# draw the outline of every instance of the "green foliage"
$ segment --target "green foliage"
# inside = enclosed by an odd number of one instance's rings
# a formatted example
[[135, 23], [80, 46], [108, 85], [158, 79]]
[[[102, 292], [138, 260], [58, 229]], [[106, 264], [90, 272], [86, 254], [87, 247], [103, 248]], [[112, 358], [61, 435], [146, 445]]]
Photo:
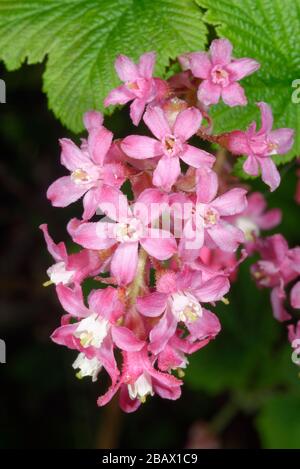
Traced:
[[154, 50], [158, 53], [156, 73], [162, 75], [170, 59], [186, 51], [200, 49], [204, 46], [206, 29], [202, 22], [202, 16], [200, 10], [192, 0], [26, 0], [0, 0], [0, 56], [5, 62], [9, 70], [17, 69], [26, 59], [29, 64], [40, 62], [47, 56], [47, 63], [44, 78], [44, 88], [49, 98], [49, 106], [65, 125], [76, 132], [82, 130], [82, 113], [91, 108], [103, 109], [102, 101], [110, 90], [119, 83], [114, 68], [114, 60], [119, 53], [124, 53], [136, 60], [145, 51]]
[[[234, 46], [234, 53], [236, 57], [250, 57], [259, 61], [261, 65], [260, 70], [242, 81], [250, 104], [244, 108], [238, 107], [230, 108], [222, 104], [215, 106], [213, 113], [216, 131], [228, 131], [236, 128], [245, 129], [250, 122], [258, 119], [259, 113], [254, 102], [264, 101], [270, 104], [273, 110], [275, 127], [291, 127], [296, 131], [294, 148], [286, 155], [273, 157], [276, 164], [281, 164], [289, 161], [300, 152], [300, 103], [292, 103], [292, 94], [297, 90], [292, 86], [293, 81], [300, 78], [300, 44], [298, 39], [300, 34], [300, 0], [294, 0], [228, 0], [197, 0], [198, 5], [208, 10], [204, 16], [204, 21], [215, 26], [219, 36], [224, 36], [231, 40]], [[242, 169], [237, 167], [235, 173], [240, 176], [244, 175]]]
[[300, 445], [300, 421], [299, 417], [300, 399], [300, 395], [285, 395], [281, 394], [268, 400], [262, 411], [257, 419], [258, 428], [262, 439], [263, 448], [278, 449], [282, 448], [287, 449], [299, 449]]

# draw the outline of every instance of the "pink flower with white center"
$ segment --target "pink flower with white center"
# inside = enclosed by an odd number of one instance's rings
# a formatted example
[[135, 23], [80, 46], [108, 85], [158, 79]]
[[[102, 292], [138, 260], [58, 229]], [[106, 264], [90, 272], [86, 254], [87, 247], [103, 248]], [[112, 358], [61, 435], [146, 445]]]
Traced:
[[[75, 242], [89, 249], [105, 249], [117, 246], [112, 256], [110, 268], [112, 274], [120, 285], [127, 285], [134, 279], [137, 269], [139, 244], [151, 256], [159, 260], [169, 259], [177, 250], [177, 244], [172, 234], [168, 231], [148, 226], [160, 217], [160, 210], [165, 206], [166, 195], [156, 189], [148, 189], [142, 192], [133, 206], [129, 207], [127, 199], [120, 191], [111, 188], [103, 194], [100, 207], [116, 224], [102, 221], [91, 223], [75, 223], [75, 227], [70, 234]], [[152, 203], [154, 208], [150, 210]]]
[[115, 63], [115, 68], [119, 77], [125, 84], [112, 90], [104, 101], [105, 106], [120, 104], [125, 104], [132, 100], [130, 108], [130, 116], [134, 125], [138, 125], [140, 121], [146, 105], [153, 102], [162, 99], [168, 92], [168, 84], [161, 79], [152, 77], [155, 61], [155, 52], [150, 52], [142, 55], [137, 65], [125, 55], [119, 55]]
[[120, 389], [120, 406], [122, 410], [128, 413], [137, 410], [141, 403], [145, 402], [148, 395], [158, 394], [162, 398], [174, 400], [180, 398], [182, 381], [167, 373], [163, 373], [155, 369], [153, 365], [153, 359], [149, 358], [146, 347], [138, 352], [123, 352], [123, 358], [122, 373], [117, 383], [113, 383], [107, 392], [98, 399], [98, 406], [105, 406]]
[[61, 155], [61, 163], [70, 171], [71, 175], [61, 177], [51, 184], [47, 192], [47, 196], [51, 201], [53, 206], [60, 207], [65, 207], [76, 201], [84, 195], [83, 203], [84, 207], [83, 219], [88, 219], [93, 216], [98, 206], [102, 191], [106, 189], [107, 185], [118, 187], [122, 185], [126, 178], [126, 173], [125, 168], [122, 164], [107, 161], [106, 155], [110, 148], [112, 142], [113, 134], [101, 125], [102, 117], [100, 113], [92, 112], [85, 114], [85, 123], [89, 132], [88, 140], [83, 142], [80, 149], [70, 139], [61, 139], [60, 142], [62, 150]]
[[251, 242], [260, 235], [260, 231], [271, 229], [278, 225], [281, 222], [282, 214], [280, 209], [276, 208], [266, 211], [267, 205], [264, 195], [258, 192], [253, 192], [247, 198], [248, 204], [244, 211], [233, 218], [234, 224], [244, 232], [246, 242]]
[[201, 302], [212, 302], [221, 299], [228, 292], [230, 285], [226, 276], [217, 276], [203, 283], [201, 272], [191, 270], [186, 268], [181, 272], [177, 273], [170, 271], [162, 275], [157, 282], [157, 291], [137, 299], [137, 308], [142, 315], [149, 317], [161, 317], [149, 334], [150, 344], [149, 348], [152, 353], [157, 354], [161, 352], [176, 331], [178, 323], [185, 324], [190, 334], [187, 340], [192, 343], [199, 340], [210, 339], [214, 338], [220, 331], [220, 324], [218, 319], [214, 314], [202, 307]]
[[259, 169], [261, 169], [262, 180], [269, 186], [272, 192], [280, 185], [280, 175], [270, 155], [285, 154], [292, 148], [294, 141], [294, 130], [289, 128], [281, 128], [276, 130], [272, 130], [273, 122], [273, 117], [271, 107], [263, 102], [256, 103], [261, 113], [261, 126], [260, 130], [256, 131], [256, 122], [251, 123], [246, 131], [233, 131], [227, 136], [228, 140], [228, 148], [233, 154], [242, 155], [247, 155], [247, 158], [243, 165], [244, 171], [248, 174], [255, 176], [259, 175]]
[[[54, 331], [51, 337], [54, 342], [72, 349], [76, 349], [92, 362], [88, 362], [80, 360], [75, 363], [80, 367], [86, 367], [91, 370], [90, 376], [94, 376], [99, 367], [103, 366], [111, 376], [114, 383], [118, 372], [114, 357], [113, 350], [114, 346], [118, 347], [122, 350], [133, 351], [137, 351], [144, 347], [144, 342], [135, 336], [134, 332], [130, 329], [126, 327], [118, 325], [124, 313], [123, 306], [118, 297], [118, 291], [112, 287], [108, 287], [105, 289], [93, 290], [88, 297], [88, 308], [84, 303], [82, 292], [81, 288], [76, 284], [73, 289], [61, 284], [56, 287], [57, 294], [61, 304], [68, 314], [63, 317], [62, 325]], [[69, 322], [73, 318], [77, 319], [77, 322]], [[92, 359], [97, 358], [97, 361]]]
[[291, 324], [287, 326], [288, 332], [288, 337], [292, 347], [294, 351], [292, 355], [292, 360], [295, 364], [300, 365], [300, 320], [295, 324]]
[[257, 243], [257, 249], [260, 254], [262, 259], [255, 263], [251, 268], [252, 274], [259, 287], [264, 287], [271, 288], [271, 300], [274, 317], [279, 321], [284, 321], [291, 318], [284, 306], [284, 300], [287, 298], [284, 290], [285, 285], [298, 277], [300, 264], [300, 248], [289, 249], [287, 242], [282, 235], [277, 234], [264, 239], [260, 239]]
[[55, 264], [48, 268], [47, 273], [50, 279], [49, 282], [45, 282], [45, 286], [52, 283], [56, 285], [60, 283], [67, 285], [74, 283], [80, 283], [87, 277], [97, 275], [101, 270], [103, 264], [97, 252], [95, 251], [84, 249], [77, 253], [68, 255], [66, 249], [65, 244], [62, 242], [55, 244], [48, 232], [48, 228], [46, 224], [41, 224], [40, 228], [43, 232], [49, 253], [50, 253], [56, 262]]
[[232, 44], [226, 39], [215, 39], [212, 42], [208, 53], [202, 52], [196, 52], [180, 56], [179, 60], [185, 70], [189, 68], [194, 76], [202, 79], [197, 95], [200, 102], [207, 106], [218, 103], [221, 97], [227, 106], [247, 105], [247, 100], [243, 88], [236, 82], [255, 72], [261, 66], [258, 62], [250, 58], [232, 59]]
[[158, 157], [160, 158], [153, 174], [153, 184], [163, 189], [168, 192], [176, 181], [181, 172], [180, 165], [180, 158], [186, 163], [196, 168], [204, 167], [211, 168], [216, 158], [205, 151], [190, 145], [186, 141], [196, 133], [199, 129], [202, 118], [200, 111], [195, 108], [188, 108], [178, 113], [174, 125], [170, 126], [164, 111], [159, 107], [151, 107], [146, 110], [144, 117], [144, 121], [156, 138], [156, 139], [144, 136], [136, 135], [132, 135], [127, 137], [122, 141], [121, 146], [122, 150], [130, 157], [138, 159], [144, 159]]
[[179, 244], [179, 252], [183, 255], [186, 260], [191, 260], [196, 258], [199, 254], [199, 249], [204, 245], [210, 248], [219, 248], [224, 251], [233, 252], [237, 249], [240, 243], [244, 242], [244, 234], [240, 229], [229, 223], [230, 217], [243, 211], [247, 207], [246, 190], [239, 188], [235, 188], [217, 197], [218, 183], [217, 175], [212, 171], [198, 170], [197, 179], [198, 177], [196, 202], [192, 207], [189, 214], [186, 218], [182, 237]]

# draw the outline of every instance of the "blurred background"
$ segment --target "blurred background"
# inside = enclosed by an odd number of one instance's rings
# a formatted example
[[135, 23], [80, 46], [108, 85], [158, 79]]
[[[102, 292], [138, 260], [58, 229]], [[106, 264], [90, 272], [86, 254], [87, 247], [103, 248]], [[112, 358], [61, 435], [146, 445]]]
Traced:
[[[249, 266], [254, 260], [244, 263], [230, 295], [230, 305], [216, 308], [224, 328], [217, 338], [193, 357], [187, 370], [181, 400], [173, 402], [153, 397], [134, 414], [122, 414], [115, 400], [102, 410], [96, 406], [97, 396], [103, 393], [108, 383], [92, 383], [89, 379], [77, 380], [71, 365], [77, 353], [50, 342], [49, 335], [59, 324], [62, 311], [52, 287], [45, 288], [41, 285], [47, 280], [46, 270], [52, 262], [38, 227], [43, 222], [49, 223], [49, 231], [56, 241], [68, 241], [65, 229], [66, 223], [72, 216], [79, 215], [80, 205], [76, 204], [64, 210], [52, 208], [45, 195], [49, 183], [65, 172], [59, 163], [58, 138], [68, 136], [79, 140], [61, 125], [47, 108], [47, 99], [41, 90], [43, 66], [23, 66], [19, 71], [7, 73], [4, 68], [0, 68], [0, 77], [5, 80], [7, 89], [7, 104], [0, 104], [1, 120], [0, 130], [1, 146], [0, 173], [1, 211], [0, 330], [0, 338], [5, 340], [7, 348], [7, 364], [0, 364], [0, 448], [285, 448], [300, 448], [300, 388], [299, 369], [291, 362], [291, 350], [287, 340], [285, 327], [275, 322], [272, 317], [268, 291], [257, 290], [249, 274]], [[273, 194], [267, 194], [269, 206], [283, 209], [283, 223], [276, 229], [287, 237], [291, 247], [300, 243], [299, 222], [299, 208], [294, 201], [296, 182], [296, 165], [293, 163], [283, 169], [281, 187]], [[128, 114], [118, 111], [105, 124], [120, 136], [128, 132]], [[264, 185], [254, 182], [252, 187], [265, 191]]]

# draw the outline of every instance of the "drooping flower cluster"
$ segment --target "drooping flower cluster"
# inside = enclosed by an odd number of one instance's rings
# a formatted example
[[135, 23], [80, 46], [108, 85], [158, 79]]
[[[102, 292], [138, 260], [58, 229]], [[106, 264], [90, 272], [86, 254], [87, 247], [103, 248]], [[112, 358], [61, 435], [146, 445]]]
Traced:
[[[267, 103], [258, 103], [262, 113], [262, 128], [257, 132], [253, 123], [246, 132], [236, 130], [220, 138], [213, 135], [209, 107], [222, 99], [228, 106], [247, 105], [247, 100], [239, 80], [259, 69], [259, 64], [250, 58], [232, 59], [232, 45], [225, 39], [213, 40], [209, 53], [199, 52], [183, 55], [178, 59], [184, 70], [167, 81], [153, 77], [155, 53], [145, 53], [136, 64], [123, 54], [116, 59], [116, 71], [124, 84], [111, 91], [104, 106], [130, 103], [130, 114], [133, 124], [138, 125], [142, 118], [150, 135], [130, 135], [122, 139], [114, 139], [112, 132], [105, 128], [102, 115], [95, 111], [87, 112], [83, 118], [88, 135], [78, 146], [68, 139], [61, 139], [61, 162], [70, 173], [50, 185], [47, 195], [54, 206], [65, 207], [83, 197], [83, 215], [68, 222], [68, 234], [81, 249], [69, 255], [63, 242], [56, 244], [49, 235], [47, 225], [41, 225], [49, 251], [56, 262], [47, 270], [50, 279], [46, 284], [55, 283], [57, 296], [65, 312], [60, 325], [52, 334], [52, 341], [78, 351], [73, 366], [79, 378], [90, 376], [93, 381], [101, 380], [102, 369], [109, 375], [111, 383], [107, 392], [98, 399], [98, 405], [104, 405], [119, 391], [121, 409], [127, 412], [135, 411], [147, 396], [156, 394], [168, 400], [180, 397], [183, 374], [188, 364], [188, 356], [206, 345], [220, 333], [221, 325], [212, 309], [218, 301], [225, 301], [239, 263], [258, 247], [263, 259], [253, 269], [259, 285], [272, 287], [272, 301], [276, 316], [285, 319], [285, 313], [279, 305], [287, 282], [294, 280], [299, 272], [298, 250], [288, 250], [282, 241], [277, 253], [277, 238], [260, 241], [260, 230], [274, 228], [280, 221], [281, 215], [278, 209], [266, 211], [266, 202], [260, 193], [247, 194], [247, 189], [223, 171], [230, 163], [222, 160], [223, 150], [215, 155], [208, 152], [203, 140], [222, 142], [234, 154], [246, 154], [245, 171], [256, 175], [261, 167], [263, 180], [274, 190], [279, 184], [279, 174], [271, 158], [271, 154], [287, 152], [292, 145], [293, 135], [290, 129], [272, 130], [272, 115]], [[84, 297], [83, 286], [89, 277], [100, 285]], [[292, 304], [299, 304], [299, 283], [292, 290]], [[130, 186], [130, 198], [122, 185]]]

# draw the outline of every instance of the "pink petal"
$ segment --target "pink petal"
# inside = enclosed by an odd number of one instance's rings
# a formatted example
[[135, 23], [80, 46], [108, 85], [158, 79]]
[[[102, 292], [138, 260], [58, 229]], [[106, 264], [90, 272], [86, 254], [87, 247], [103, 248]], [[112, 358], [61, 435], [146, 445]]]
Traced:
[[282, 213], [280, 209], [275, 208], [268, 211], [264, 214], [260, 216], [258, 220], [259, 226], [262, 230], [266, 230], [271, 229], [280, 224], [282, 217]]
[[247, 104], [247, 99], [245, 95], [244, 90], [238, 83], [232, 83], [222, 89], [222, 93], [221, 93], [223, 101], [229, 106], [231, 107], [238, 106], [238, 105], [243, 106]]
[[90, 189], [85, 195], [83, 199], [83, 208], [84, 206], [83, 219], [85, 220], [89, 220], [95, 213], [99, 205], [99, 203], [101, 196], [101, 192], [102, 194], [101, 188], [97, 188], [93, 189]]
[[286, 310], [284, 306], [285, 294], [281, 289], [280, 287], [276, 287], [272, 289], [271, 294], [271, 303], [274, 317], [280, 322], [283, 322], [288, 320], [292, 318], [291, 317], [290, 315]]
[[104, 106], [106, 107], [112, 105], [121, 104], [125, 104], [131, 100], [135, 98], [135, 95], [124, 85], [122, 85], [112, 90], [105, 99], [104, 102]]
[[78, 349], [78, 339], [75, 338], [74, 333], [76, 329], [77, 325], [75, 324], [66, 324], [68, 325], [63, 325], [54, 330], [54, 331], [51, 335], [51, 340], [56, 344], [65, 346], [71, 349]]
[[261, 128], [259, 132], [261, 134], [265, 133], [269, 133], [272, 129], [273, 125], [273, 116], [271, 107], [266, 103], [264, 102], [258, 102], [257, 105], [259, 107], [261, 114]]
[[105, 185], [101, 193], [101, 200], [99, 204], [99, 208], [109, 217], [113, 220], [122, 222], [127, 221], [131, 214], [129, 207], [127, 198], [119, 189], [109, 186]]
[[197, 108], [191, 107], [180, 112], [177, 116], [174, 126], [173, 130], [174, 134], [178, 137], [183, 141], [187, 140], [195, 134], [199, 130], [202, 119], [201, 113]]
[[130, 117], [133, 123], [133, 124], [137, 126], [139, 124], [142, 117], [142, 115], [145, 109], [146, 103], [147, 102], [143, 99], [139, 99], [137, 98], [131, 103], [130, 108]]
[[280, 176], [279, 172], [275, 164], [271, 158], [272, 157], [266, 157], [264, 158], [260, 158], [260, 163], [262, 176], [262, 180], [270, 187], [271, 192], [273, 192], [280, 184], [281, 179]]
[[225, 39], [214, 39], [211, 44], [209, 50], [211, 57], [212, 63], [215, 65], [226, 65], [230, 63], [231, 59], [232, 49], [232, 45], [229, 40]]
[[137, 298], [136, 305], [139, 312], [145, 316], [150, 317], [156, 317], [160, 315], [165, 311], [167, 304], [168, 295], [164, 293], [157, 292], [153, 292], [145, 296]]
[[89, 309], [84, 305], [84, 301], [81, 287], [78, 284], [71, 288], [62, 284], [58, 284], [56, 287], [56, 292], [59, 300], [63, 308], [71, 315], [79, 318], [88, 316], [90, 313]]
[[249, 154], [249, 150], [247, 134], [245, 132], [239, 131], [234, 131], [229, 133], [228, 138], [228, 148], [233, 154], [238, 155], [247, 155]]
[[197, 179], [197, 203], [210, 203], [215, 197], [217, 193], [218, 189], [218, 176], [214, 171], [207, 169], [202, 168], [197, 170], [196, 181]]
[[171, 190], [172, 186], [176, 181], [181, 172], [179, 158], [175, 156], [171, 157], [164, 156], [160, 158], [160, 159], [154, 171], [153, 176], [153, 184], [156, 186], [161, 188], [167, 192]]
[[205, 309], [203, 309], [203, 313], [202, 317], [195, 321], [188, 323], [188, 328], [192, 337], [201, 340], [208, 338], [213, 339], [219, 333], [221, 329], [221, 325], [219, 320], [216, 315]]
[[113, 134], [104, 127], [96, 128], [91, 129], [89, 134], [88, 141], [88, 147], [89, 153], [93, 161], [98, 165], [103, 166], [105, 157], [111, 145], [113, 137]]
[[174, 334], [177, 326], [177, 322], [173, 314], [168, 310], [151, 331], [149, 336], [150, 342], [149, 350], [156, 355], [161, 351], [162, 351], [169, 340]]
[[120, 393], [119, 402], [120, 407], [124, 412], [129, 413], [135, 412], [140, 406], [142, 402], [138, 399], [131, 399], [129, 395], [127, 385], [122, 385], [120, 389]]
[[113, 236], [113, 230], [114, 224], [102, 222], [98, 222], [83, 223], [73, 230], [71, 234], [73, 240], [77, 243], [86, 248], [91, 249], [106, 249], [114, 245], [116, 241]]
[[194, 76], [203, 79], [207, 79], [209, 76], [212, 65], [207, 53], [203, 52], [197, 52], [189, 54], [188, 53], [189, 66]]
[[146, 227], [152, 221], [156, 221], [164, 210], [168, 209], [168, 199], [167, 195], [158, 189], [154, 188], [150, 188], [144, 190], [138, 197], [135, 203], [133, 208], [133, 212], [134, 216], [142, 220], [143, 223]]
[[140, 242], [143, 247], [148, 253], [151, 256], [159, 260], [165, 260], [170, 258], [177, 250], [177, 245], [176, 241], [169, 232], [164, 231], [159, 229], [151, 228], [148, 232], [148, 237], [140, 240]]
[[208, 80], [204, 80], [200, 85], [198, 89], [197, 96], [199, 101], [205, 105], [207, 106], [218, 103], [218, 102], [220, 98], [222, 89], [220, 85], [215, 84]]
[[222, 250], [228, 252], [234, 252], [238, 248], [239, 244], [244, 242], [245, 239], [242, 231], [232, 225], [223, 223], [219, 223], [219, 224], [207, 230], [210, 236], [216, 245]]
[[150, 79], [152, 76], [156, 58], [156, 53], [154, 52], [149, 52], [144, 54], [140, 57], [140, 58], [138, 66], [139, 73], [142, 77]]
[[111, 331], [113, 340], [117, 347], [123, 350], [131, 352], [140, 351], [144, 347], [145, 343], [144, 341], [138, 339], [132, 331], [126, 327], [116, 326], [112, 326]]
[[138, 68], [136, 64], [126, 56], [124, 55], [119, 55], [116, 60], [115, 63], [115, 68], [118, 75], [121, 80], [125, 82], [130, 81], [134, 81], [139, 77]]
[[229, 216], [237, 214], [243, 211], [247, 206], [247, 200], [246, 196], [247, 192], [245, 189], [235, 188], [228, 191], [222, 195], [216, 198], [211, 204], [214, 208], [216, 208], [221, 216]]
[[255, 176], [257, 176], [259, 171], [259, 166], [256, 157], [250, 155], [245, 161], [243, 165], [243, 169], [245, 172], [246, 173]]
[[103, 289], [92, 290], [88, 297], [89, 309], [95, 313], [108, 320], [109, 321], [113, 320], [112, 314], [116, 313], [116, 310], [121, 309], [121, 305], [118, 299], [118, 293], [116, 289], [110, 286]]
[[158, 140], [163, 140], [164, 137], [169, 134], [172, 133], [164, 112], [161, 107], [155, 106], [149, 106], [146, 111], [144, 117], [144, 121], [147, 126]]
[[70, 176], [65, 176], [58, 179], [51, 184], [47, 191], [47, 197], [51, 202], [53, 206], [58, 207], [65, 207], [78, 200], [90, 187], [87, 185], [80, 185], [73, 182]]
[[93, 128], [98, 128], [102, 126], [104, 118], [103, 117], [102, 113], [97, 111], [91, 110], [92, 111], [88, 111], [84, 114], [83, 121], [86, 129], [89, 131]]
[[217, 301], [224, 297], [228, 292], [230, 288], [230, 282], [226, 276], [219, 275], [219, 276], [214, 277], [204, 283], [198, 288], [192, 291], [197, 298], [201, 302], [208, 302]]
[[281, 128], [270, 132], [269, 137], [272, 143], [274, 143], [279, 146], [277, 150], [276, 149], [276, 154], [284, 154], [288, 152], [292, 147], [294, 143], [294, 130], [289, 128]]
[[69, 139], [64, 138], [59, 140], [61, 147], [61, 164], [65, 166], [71, 172], [79, 168], [81, 168], [85, 165], [91, 163], [88, 157], [84, 155], [82, 151]]
[[263, 195], [259, 192], [252, 192], [254, 193], [250, 193], [247, 197], [248, 201], [248, 206], [247, 213], [251, 214], [252, 215], [257, 215], [257, 216], [261, 215], [264, 211], [266, 209], [267, 205], [266, 201]]
[[215, 157], [209, 153], [203, 150], [197, 148], [193, 146], [186, 144], [184, 148], [184, 150], [180, 156], [181, 159], [186, 163], [196, 168], [205, 167], [211, 168], [213, 165], [215, 161]]
[[243, 78], [253, 73], [260, 68], [260, 64], [256, 61], [252, 59], [246, 58], [239, 58], [241, 59], [234, 60], [229, 64], [226, 66], [226, 70], [230, 72], [230, 78], [235, 81], [241, 80]]
[[158, 156], [162, 154], [161, 143], [155, 139], [148, 137], [141, 136], [137, 135], [131, 135], [122, 140], [121, 147], [124, 152], [129, 156], [138, 159], [152, 158]]
[[116, 279], [119, 285], [123, 286], [129, 284], [134, 278], [136, 274], [138, 259], [138, 242], [126, 242], [119, 245], [113, 255], [111, 263], [111, 273]]
[[300, 282], [298, 281], [293, 287], [291, 291], [291, 304], [293, 307], [294, 308], [299, 309], [300, 307]]
[[68, 259], [68, 256], [66, 248], [64, 243], [62, 242], [55, 244], [48, 231], [48, 225], [46, 224], [41, 224], [39, 227], [43, 233], [47, 246], [47, 248], [50, 254], [51, 254], [55, 261], [64, 261]]

